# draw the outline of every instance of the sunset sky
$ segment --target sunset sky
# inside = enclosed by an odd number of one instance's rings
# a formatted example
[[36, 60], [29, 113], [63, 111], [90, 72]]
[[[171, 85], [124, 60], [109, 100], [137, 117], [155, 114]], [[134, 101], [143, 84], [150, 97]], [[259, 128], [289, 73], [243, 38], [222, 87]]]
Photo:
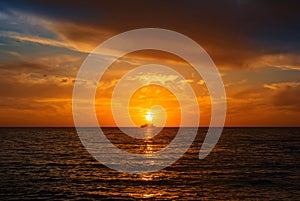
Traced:
[[[0, 2], [0, 126], [73, 126], [72, 111], [72, 90], [77, 73], [86, 56], [103, 41], [117, 34], [134, 29], [151, 27], [169, 29], [184, 34], [199, 43], [210, 55], [222, 76], [227, 96], [227, 111], [226, 126], [300, 126], [300, 4], [296, 1], [250, 1], [246, 0], [226, 1], [86, 1], [18, 1], [10, 0]], [[97, 116], [102, 126], [115, 126], [111, 112], [110, 103], [112, 92], [121, 77], [131, 69], [144, 64], [156, 63], [172, 67], [183, 75], [192, 88], [197, 89], [196, 95], [200, 106], [201, 121], [199, 126], [208, 126], [210, 119], [210, 98], [202, 78], [182, 59], [169, 53], [152, 50], [146, 50], [130, 53], [113, 64], [98, 84], [96, 99]], [[134, 122], [138, 125], [145, 123], [147, 113], [153, 105], [163, 105], [167, 115], [166, 126], [178, 126], [180, 119], [180, 112], [178, 102], [172, 93], [162, 87], [150, 85], [139, 89], [132, 97], [129, 111]], [[163, 82], [172, 81], [172, 77], [160, 76]], [[156, 75], [148, 73], [147, 80]]]

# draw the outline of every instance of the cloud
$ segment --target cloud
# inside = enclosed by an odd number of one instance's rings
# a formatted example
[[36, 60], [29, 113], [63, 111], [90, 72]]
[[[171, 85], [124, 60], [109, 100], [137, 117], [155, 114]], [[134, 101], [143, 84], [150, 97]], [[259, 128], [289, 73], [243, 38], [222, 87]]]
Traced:
[[119, 80], [120, 79], [112, 79], [114, 80], [101, 81], [99, 82], [97, 90], [100, 90], [101, 91], [101, 95], [105, 94], [104, 93], [104, 92], [111, 91], [115, 86]]
[[43, 23], [43, 26], [54, 33], [66, 43], [70, 45], [72, 49], [74, 49], [78, 51], [83, 52], [89, 53], [90, 52], [103, 41], [113, 35], [111, 32], [102, 28], [97, 28], [86, 25], [79, 25], [75, 23], [55, 21], [51, 23]]
[[54, 39], [45, 38], [34, 36], [23, 35], [16, 33], [1, 33], [0, 37], [1, 36], [2, 36], [21, 41], [22, 42], [29, 42], [43, 45], [47, 45], [57, 47], [61, 47], [66, 48], [72, 50], [76, 50], [76, 51], [80, 50], [76, 48], [71, 44], [70, 44], [65, 41], [53, 40]]
[[[0, 85], [5, 87], [0, 87], [0, 97], [27, 98], [34, 98], [38, 97], [47, 98], [51, 97], [64, 98], [70, 97], [72, 95], [73, 83], [74, 77], [70, 76], [60, 75], [58, 72], [54, 73], [48, 70], [43, 69], [44, 66], [40, 66], [36, 64], [28, 66], [26, 71], [21, 71], [15, 70], [23, 67], [16, 66], [12, 69], [0, 69]], [[61, 81], [64, 80], [64, 82]]]
[[203, 81], [202, 79], [198, 81], [197, 84], [200, 85], [204, 85], [205, 84], [204, 79]]
[[36, 43], [44, 45], [49, 45], [57, 47], [62, 47], [71, 48], [71, 46], [61, 41], [54, 40], [46, 38], [44, 38], [33, 36], [23, 36], [16, 33], [9, 33], [3, 34], [2, 32], [1, 36], [5, 36], [14, 39], [24, 42], [29, 42]]
[[244, 88], [237, 90], [231, 90], [227, 97], [228, 105], [227, 116], [230, 117], [229, 124], [244, 125], [297, 125], [297, 120], [293, 119], [300, 115], [300, 98], [296, 95], [300, 93], [300, 82], [282, 82], [280, 83], [265, 84], [261, 87], [250, 87]]
[[227, 94], [227, 117], [226, 126], [232, 126], [295, 126], [299, 125], [298, 118], [300, 114], [300, 99], [296, 94], [300, 94], [300, 88], [299, 84], [295, 83], [275, 83], [273, 84], [266, 84], [261, 87], [247, 86], [247, 88], [238, 89], [232, 90]]
[[296, 70], [300, 70], [300, 62], [299, 57], [300, 59], [300, 54], [294, 53], [286, 53], [282, 54], [278, 53], [280, 54], [268, 54], [260, 56], [259, 56], [255, 59], [253, 61], [250, 65], [250, 67], [258, 67], [256, 66], [263, 67], [275, 67], [280, 68], [284, 70], [289, 69]]
[[155, 83], [163, 85], [166, 85], [167, 82], [172, 82], [179, 78], [175, 75], [165, 75], [161, 74], [145, 73], [146, 74], [141, 74], [137, 76], [132, 76], [128, 78], [127, 79], [131, 81], [139, 81], [143, 83], [145, 85], [151, 84]]
[[[14, 5], [13, 1], [4, 3], [8, 10], [14, 10], [14, 12], [20, 12], [20, 10], [28, 15], [36, 16], [30, 18], [31, 23], [39, 23], [62, 39], [63, 44], [58, 41], [49, 41], [38, 38], [21, 38], [27, 40], [54, 45], [58, 45], [70, 47], [79, 51], [88, 52], [100, 43], [113, 35], [132, 29], [147, 27], [159, 27], [173, 30], [184, 34], [190, 37], [204, 47], [214, 60], [218, 67], [225, 69], [244, 69], [258, 67], [261, 62], [252, 62], [259, 59], [267, 59], [268, 55], [285, 54], [299, 49], [299, 44], [298, 39], [299, 31], [296, 26], [300, 15], [297, 9], [300, 5], [297, 1], [285, 3], [286, 2], [253, 1], [245, 3], [234, 2], [219, 2], [217, 7], [213, 1], [196, 2], [192, 1], [183, 2], [179, 1], [166, 2], [156, 1], [147, 2], [133, 1], [131, 3], [113, 2], [89, 2], [73, 1], [71, 5], [68, 1], [62, 1], [58, 4], [51, 1], [36, 2], [36, 1], [15, 4]], [[269, 63], [275, 66], [282, 64], [281, 60], [277, 62], [273, 59], [274, 63]], [[284, 66], [290, 66], [289, 60], [286, 61]], [[43, 20], [33, 20], [35, 19], [45, 19]]]
[[266, 85], [264, 85], [264, 87], [271, 90], [272, 92], [270, 96], [271, 96], [271, 103], [275, 106], [292, 111], [293, 110], [299, 111], [300, 109], [300, 98], [298, 94], [300, 94], [300, 82], [285, 82], [283, 83], [277, 83]]
[[0, 126], [37, 126], [35, 125], [44, 126], [73, 126], [73, 123], [71, 109], [71, 100], [63, 98], [42, 99], [38, 99], [23, 97], [16, 98], [10, 97], [1, 97], [0, 102], [0, 113], [3, 115], [0, 115]]
[[282, 83], [277, 83], [269, 84], [265, 84], [264, 87], [272, 90], [284, 90], [298, 87], [299, 85], [300, 87], [300, 83], [298, 82], [286, 82]]
[[[295, 19], [299, 19], [300, 15], [296, 8], [298, 3], [284, 3], [252, 1], [243, 4], [236, 2], [218, 2], [219, 6], [215, 6], [211, 1], [197, 2], [190, 1], [186, 2], [175, 1], [162, 3], [158, 1], [147, 2], [133, 1], [129, 4], [112, 2], [99, 2], [87, 3], [76, 1], [71, 4], [67, 1], [62, 1], [58, 4], [51, 1], [40, 2], [30, 1], [25, 4], [5, 2], [4, 5], [15, 15], [22, 17], [27, 23], [40, 26], [57, 36], [59, 40], [29, 35], [13, 35], [12, 37], [19, 40], [41, 44], [67, 48], [73, 50], [87, 53], [94, 49], [100, 43], [114, 35], [132, 29], [148, 27], [160, 27], [180, 32], [190, 37], [201, 45], [210, 55], [219, 68], [226, 69], [246, 69], [267, 66], [274, 66], [299, 69], [299, 62], [297, 62], [297, 55], [282, 57], [300, 49], [298, 40], [299, 30], [295, 28]], [[140, 53], [140, 59], [152, 57], [163, 59], [164, 57], [158, 54], [152, 55]]]
[[48, 55], [44, 57], [40, 57], [32, 59], [33, 58], [28, 58], [23, 56], [18, 58], [14, 58], [14, 60], [0, 63], [0, 71], [4, 79], [13, 76], [20, 74], [39, 74], [42, 76], [48, 76], [69, 77], [75, 77], [78, 70], [84, 58], [80, 56], [69, 55], [63, 54], [58, 55]]

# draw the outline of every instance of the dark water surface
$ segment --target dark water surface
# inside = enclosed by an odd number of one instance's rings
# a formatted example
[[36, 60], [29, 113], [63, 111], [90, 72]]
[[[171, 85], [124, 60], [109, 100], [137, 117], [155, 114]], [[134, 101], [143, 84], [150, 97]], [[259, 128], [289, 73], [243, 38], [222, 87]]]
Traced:
[[[187, 153], [172, 166], [151, 174], [133, 175], [117, 172], [106, 167], [98, 162], [84, 149], [74, 128], [0, 128], [0, 177], [1, 181], [0, 190], [0, 200], [7, 200], [134, 200], [138, 199], [151, 200], [300, 200], [300, 128], [225, 128], [218, 144], [210, 155], [203, 160], [198, 160], [198, 153], [206, 133], [206, 129], [199, 129], [197, 138]], [[105, 130], [109, 139], [119, 147], [129, 152], [144, 153], [158, 150], [168, 144], [174, 136], [176, 129], [164, 129], [158, 140], [133, 141], [121, 135], [119, 129], [107, 128]]]

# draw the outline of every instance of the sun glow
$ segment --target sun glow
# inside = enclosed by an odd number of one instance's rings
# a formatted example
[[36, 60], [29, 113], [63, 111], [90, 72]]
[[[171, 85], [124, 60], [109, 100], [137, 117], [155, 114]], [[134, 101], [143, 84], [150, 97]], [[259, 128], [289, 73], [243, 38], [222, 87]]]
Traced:
[[135, 92], [131, 97], [129, 104], [129, 114], [131, 119], [133, 123], [139, 127], [142, 125], [152, 125], [157, 127], [172, 126], [176, 126], [180, 124], [180, 116], [181, 118], [180, 106], [175, 96], [168, 90], [160, 86], [154, 85], [147, 85], [142, 87], [135, 91]]
[[147, 112], [146, 116], [146, 120], [149, 122], [152, 122], [153, 118], [153, 113], [151, 112]]

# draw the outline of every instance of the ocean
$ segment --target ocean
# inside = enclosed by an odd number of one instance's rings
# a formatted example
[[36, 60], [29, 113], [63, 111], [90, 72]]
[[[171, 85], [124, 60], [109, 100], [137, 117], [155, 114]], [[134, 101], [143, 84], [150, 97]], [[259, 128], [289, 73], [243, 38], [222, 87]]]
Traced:
[[[199, 151], [207, 130], [206, 128], [199, 128], [197, 136], [190, 148], [180, 159], [169, 167], [156, 172], [144, 174], [126, 174], [108, 168], [93, 158], [86, 150], [82, 144], [74, 128], [0, 128], [0, 177], [1, 181], [0, 190], [0, 200], [7, 200], [300, 200], [300, 128], [225, 128], [221, 137], [215, 148], [205, 159], [198, 160]], [[103, 128], [112, 143], [130, 153], [144, 154], [150, 151], [154, 152], [162, 148], [172, 141], [177, 130], [176, 128], [164, 128], [160, 134], [152, 139], [142, 140], [133, 140], [125, 136], [116, 128]]]

